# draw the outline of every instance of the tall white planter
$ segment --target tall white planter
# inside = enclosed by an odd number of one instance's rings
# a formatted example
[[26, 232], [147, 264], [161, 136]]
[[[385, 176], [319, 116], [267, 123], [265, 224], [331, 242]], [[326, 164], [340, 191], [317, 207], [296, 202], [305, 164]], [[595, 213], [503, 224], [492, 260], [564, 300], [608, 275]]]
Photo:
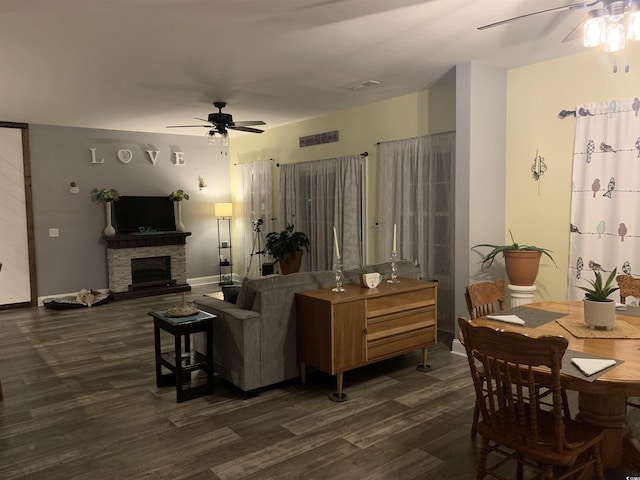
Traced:
[[176, 201], [176, 231], [180, 232], [184, 232], [185, 231], [185, 227], [182, 223], [181, 218], [181, 201]]
[[585, 299], [584, 301], [584, 323], [592, 329], [597, 328], [602, 328], [610, 331], [615, 325], [615, 301], [611, 300], [603, 302], [593, 301]]
[[110, 202], [105, 202], [106, 216], [106, 220], [107, 224], [103, 232], [105, 236], [111, 236], [115, 235], [116, 231], [112, 224], [112, 203]]

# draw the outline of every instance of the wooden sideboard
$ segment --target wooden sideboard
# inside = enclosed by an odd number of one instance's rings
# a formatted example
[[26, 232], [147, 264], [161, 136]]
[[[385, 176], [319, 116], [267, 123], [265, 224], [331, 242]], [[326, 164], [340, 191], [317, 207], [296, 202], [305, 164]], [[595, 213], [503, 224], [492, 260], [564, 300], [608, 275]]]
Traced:
[[306, 382], [306, 365], [313, 367], [337, 377], [337, 392], [330, 397], [337, 401], [344, 401], [347, 397], [342, 393], [343, 372], [365, 365], [420, 349], [422, 349], [422, 368], [427, 368], [427, 347], [435, 344], [437, 340], [437, 282], [428, 282], [400, 277], [400, 282], [393, 284], [384, 282], [374, 289], [362, 288], [357, 285], [344, 285], [345, 291], [337, 293], [328, 288], [296, 293], [297, 343], [297, 352], [300, 365], [302, 385]]

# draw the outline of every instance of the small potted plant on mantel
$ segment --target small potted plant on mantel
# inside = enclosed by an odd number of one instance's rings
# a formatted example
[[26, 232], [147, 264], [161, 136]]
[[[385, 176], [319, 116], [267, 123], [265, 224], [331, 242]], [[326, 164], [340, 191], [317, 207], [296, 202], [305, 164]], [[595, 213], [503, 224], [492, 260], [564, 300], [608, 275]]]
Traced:
[[507, 276], [511, 285], [528, 286], [534, 285], [539, 269], [539, 263], [542, 255], [546, 256], [557, 266], [556, 262], [551, 255], [552, 251], [547, 249], [531, 245], [518, 244], [514, 239], [510, 229], [509, 231], [512, 242], [511, 244], [500, 245], [492, 244], [478, 244], [470, 249], [474, 250], [480, 247], [486, 247], [491, 248], [491, 251], [482, 257], [482, 269], [490, 267], [498, 254], [502, 253], [505, 261], [505, 267]]
[[615, 300], [608, 298], [611, 294], [620, 288], [614, 287], [613, 284], [617, 269], [615, 267], [604, 283], [600, 271], [595, 271], [595, 280], [586, 280], [592, 287], [578, 287], [585, 292], [585, 298], [583, 302], [584, 308], [584, 320], [586, 325], [591, 329], [600, 328], [611, 330], [615, 324]]
[[265, 244], [264, 252], [279, 260], [280, 270], [283, 275], [298, 272], [300, 268], [303, 252], [303, 247], [308, 253], [310, 241], [304, 232], [294, 232], [294, 225], [288, 224], [284, 230], [280, 232], [271, 232], [266, 235]]

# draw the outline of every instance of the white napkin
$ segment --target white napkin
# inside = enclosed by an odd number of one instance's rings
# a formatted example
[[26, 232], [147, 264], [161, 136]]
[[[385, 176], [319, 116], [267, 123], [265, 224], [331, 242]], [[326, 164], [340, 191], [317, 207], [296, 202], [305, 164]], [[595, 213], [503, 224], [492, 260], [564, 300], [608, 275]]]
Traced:
[[615, 310], [626, 310], [626, 304], [623, 304], [619, 302], [616, 302], [615, 308], [617, 309]]
[[516, 324], [524, 326], [525, 325], [525, 321], [515, 315], [488, 315], [487, 318], [489, 319], [496, 320], [508, 323]]
[[571, 360], [573, 364], [577, 366], [586, 376], [590, 376], [616, 364], [616, 361], [612, 359], [605, 359], [583, 358], [572, 358]]

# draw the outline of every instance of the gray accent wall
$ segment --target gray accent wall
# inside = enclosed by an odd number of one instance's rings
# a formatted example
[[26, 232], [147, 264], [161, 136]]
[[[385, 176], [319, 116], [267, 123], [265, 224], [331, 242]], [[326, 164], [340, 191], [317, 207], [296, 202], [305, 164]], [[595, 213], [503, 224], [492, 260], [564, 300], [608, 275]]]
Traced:
[[[92, 202], [90, 193], [95, 188], [114, 188], [122, 195], [164, 196], [177, 189], [183, 189], [191, 198], [182, 202], [182, 222], [192, 235], [187, 238], [187, 278], [192, 279], [218, 275], [217, 254], [217, 223], [212, 211], [215, 202], [231, 202], [230, 167], [228, 156], [221, 152], [221, 146], [208, 146], [206, 134], [191, 136], [77, 128], [40, 125], [29, 125], [32, 178], [38, 296], [43, 297], [76, 292], [81, 289], [104, 289], [108, 287], [106, 245], [101, 235], [106, 223], [104, 205]], [[131, 150], [132, 157], [128, 164], [118, 159], [118, 150]], [[175, 165], [175, 151], [184, 153], [184, 165]], [[206, 191], [200, 191], [198, 181], [200, 175], [208, 185]], [[70, 182], [75, 182], [80, 190], [78, 194], [69, 193]], [[155, 165], [150, 159], [147, 150], [158, 151]], [[96, 149], [95, 159], [104, 163], [92, 164], [91, 147]], [[48, 231], [53, 228], [59, 230], [59, 237], [50, 237]]]

